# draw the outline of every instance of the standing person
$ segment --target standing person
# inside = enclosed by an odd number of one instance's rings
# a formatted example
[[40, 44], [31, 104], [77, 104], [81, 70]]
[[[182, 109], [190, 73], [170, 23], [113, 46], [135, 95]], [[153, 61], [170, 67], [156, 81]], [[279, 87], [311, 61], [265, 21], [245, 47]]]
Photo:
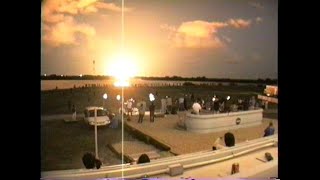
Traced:
[[144, 105], [141, 101], [139, 108], [138, 107], [139, 111], [139, 116], [138, 123], [142, 123], [145, 113], [145, 110]]
[[72, 110], [72, 119], [75, 120], [76, 120], [76, 108], [74, 104], [73, 103]]
[[149, 105], [150, 117], [150, 122], [154, 122], [155, 114], [155, 106], [152, 100], [150, 107]]
[[167, 99], [163, 98], [161, 100], [161, 110], [164, 115], [166, 112], [167, 106], [166, 108], [167, 104], [166, 106], [166, 100]]
[[179, 100], [179, 111], [184, 111], [185, 110], [184, 105], [184, 97], [180, 97]]
[[191, 102], [194, 103], [195, 99], [194, 94], [193, 92], [191, 95]]
[[127, 120], [130, 121], [131, 120], [132, 112], [132, 106], [133, 104], [131, 100], [129, 99], [127, 102], [127, 106], [128, 116]]
[[219, 113], [219, 108], [220, 107], [219, 103], [220, 105], [219, 100], [217, 97], [214, 102], [213, 100], [213, 110], [215, 114]]
[[169, 95], [166, 100], [167, 108], [167, 114], [170, 114], [172, 111], [172, 99]]
[[187, 110], [188, 110], [187, 97], [187, 95], [185, 95], [184, 102], [183, 101], [184, 105], [184, 109]]

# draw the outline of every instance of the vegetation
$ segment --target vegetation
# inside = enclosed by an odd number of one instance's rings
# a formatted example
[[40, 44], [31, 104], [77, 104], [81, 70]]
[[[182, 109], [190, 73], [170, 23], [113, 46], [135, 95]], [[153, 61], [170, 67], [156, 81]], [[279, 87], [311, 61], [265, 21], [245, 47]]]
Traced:
[[[156, 80], [177, 81], [201, 81], [216, 82], [220, 82], [241, 83], [248, 83], [269, 84], [277, 84], [278, 80], [276, 79], [272, 79], [268, 78], [264, 79], [259, 78], [257, 79], [240, 79], [220, 78], [208, 78], [204, 76], [198, 77], [183, 77], [179, 76], [151, 77], [144, 77], [139, 76], [135, 77], [144, 80]], [[81, 76], [77, 75], [78, 76], [72, 75], [60, 75], [53, 74], [49, 75], [46, 76], [42, 75], [41, 76], [41, 80], [102, 80], [109, 79], [112, 77], [108, 76], [98, 75], [97, 76], [91, 75], [85, 75]]]

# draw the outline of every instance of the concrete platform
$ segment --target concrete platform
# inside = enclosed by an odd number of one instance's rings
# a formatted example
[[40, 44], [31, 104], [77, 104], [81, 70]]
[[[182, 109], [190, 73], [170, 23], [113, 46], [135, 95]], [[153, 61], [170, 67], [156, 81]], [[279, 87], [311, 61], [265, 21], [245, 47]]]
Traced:
[[[171, 176], [167, 174], [163, 174], [149, 177], [152, 178], [177, 179], [208, 179], [227, 179], [250, 178], [262, 178], [267, 179], [271, 177], [278, 177], [278, 147], [271, 147], [264, 149], [258, 151], [235, 158], [218, 163], [190, 169], [186, 170], [182, 175], [176, 176]], [[267, 162], [262, 162], [256, 158], [265, 159], [264, 154], [269, 151], [274, 158], [274, 160]], [[231, 175], [231, 167], [233, 163], [239, 163], [240, 169], [239, 173]]]
[[[168, 149], [172, 153], [176, 155], [191, 153], [206, 150], [212, 150], [212, 147], [215, 141], [218, 137], [223, 137], [226, 132], [232, 132], [235, 136], [236, 143], [245, 142], [243, 141], [256, 139], [262, 137], [264, 133], [264, 129], [268, 126], [269, 122], [273, 122], [277, 133], [278, 124], [278, 120], [263, 118], [261, 124], [257, 126], [249, 127], [238, 129], [233, 129], [216, 132], [204, 133], [206, 134], [189, 132], [181, 128], [179, 129], [177, 128], [179, 120], [179, 115], [168, 115], [164, 118], [156, 118], [154, 123], [149, 122], [149, 116], [145, 116], [143, 123], [138, 123], [138, 117], [133, 117], [130, 122], [125, 122], [125, 127], [135, 132], [139, 135], [140, 138], [146, 142], [156, 146], [161, 144], [165, 146], [163, 149]], [[224, 145], [224, 142], [221, 144]]]

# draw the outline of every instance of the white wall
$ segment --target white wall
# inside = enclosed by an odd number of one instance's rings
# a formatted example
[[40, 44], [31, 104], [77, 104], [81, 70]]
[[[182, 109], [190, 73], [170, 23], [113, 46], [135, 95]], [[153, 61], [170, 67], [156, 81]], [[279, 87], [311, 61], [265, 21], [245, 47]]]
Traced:
[[[255, 109], [257, 110], [242, 111], [238, 112], [234, 112], [219, 114], [201, 115], [196, 115], [189, 113], [186, 116], [185, 124], [188, 131], [199, 133], [204, 133], [215, 132], [225, 130], [236, 129], [246, 127], [259, 125], [262, 123], [262, 119], [263, 115], [262, 114], [263, 110], [261, 109]], [[240, 117], [240, 124], [236, 125], [236, 119]]]

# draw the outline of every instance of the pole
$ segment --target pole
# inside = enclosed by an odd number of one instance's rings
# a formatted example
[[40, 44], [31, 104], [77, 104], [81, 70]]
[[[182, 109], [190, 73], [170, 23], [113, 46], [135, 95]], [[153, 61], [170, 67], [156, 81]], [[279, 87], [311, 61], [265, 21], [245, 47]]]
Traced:
[[[123, 148], [123, 139], [124, 127], [123, 112], [124, 108], [123, 107], [124, 101], [123, 88], [124, 88], [122, 85], [121, 89], [122, 87], [122, 112], [121, 110], [122, 116], [121, 115], [122, 119], [122, 158], [121, 156], [122, 160], [122, 180], [124, 176], [123, 169], [124, 162], [123, 159], [124, 155]], [[121, 28], [122, 29], [121, 36], [121, 50], [123, 54], [124, 50], [124, 0], [122, 0], [122, 12], [121, 21], [122, 19]]]
[[98, 155], [98, 150], [97, 135], [97, 109], [95, 109], [95, 153], [97, 160], [99, 158]]
[[123, 107], [124, 101], [124, 93], [123, 86], [121, 87], [122, 89], [122, 99], [121, 97], [122, 103], [122, 107], [121, 111], [122, 115], [121, 117], [122, 121], [122, 151], [121, 156], [122, 162], [121, 160], [122, 164], [122, 179], [123, 177], [123, 173], [124, 157], [123, 145], [124, 139], [123, 135], [124, 131], [124, 122], [123, 115], [124, 111], [123, 113], [124, 109]]

